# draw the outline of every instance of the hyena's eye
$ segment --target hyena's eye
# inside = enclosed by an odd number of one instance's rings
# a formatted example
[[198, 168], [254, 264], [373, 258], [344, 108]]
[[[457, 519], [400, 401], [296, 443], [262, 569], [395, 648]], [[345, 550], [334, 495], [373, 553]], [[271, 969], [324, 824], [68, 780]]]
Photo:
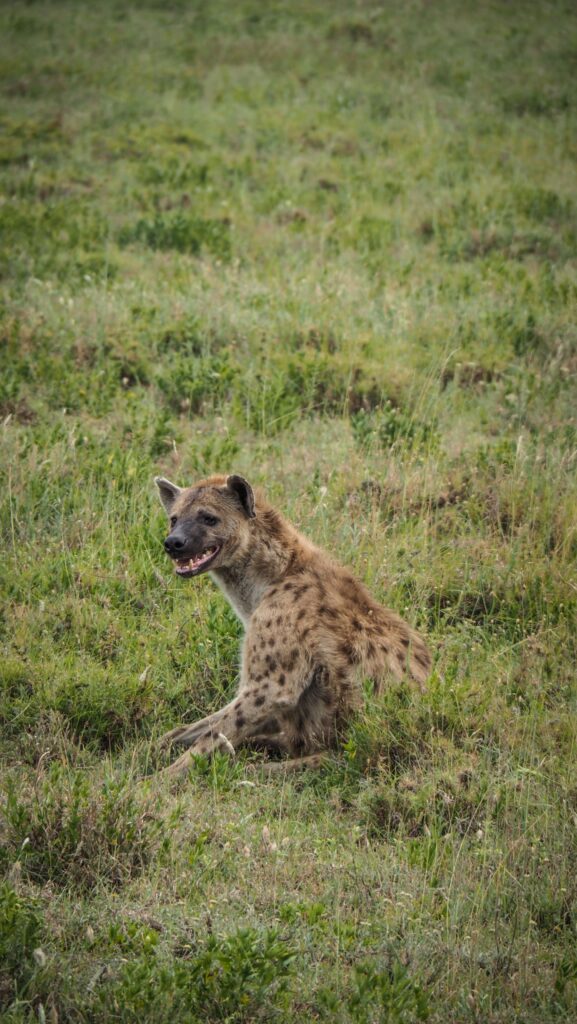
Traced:
[[210, 513], [203, 512], [199, 514], [199, 519], [205, 524], [209, 526], [215, 526], [219, 523], [219, 519]]
[[170, 519], [170, 526], [174, 528], [177, 522], [177, 516], [171, 516]]

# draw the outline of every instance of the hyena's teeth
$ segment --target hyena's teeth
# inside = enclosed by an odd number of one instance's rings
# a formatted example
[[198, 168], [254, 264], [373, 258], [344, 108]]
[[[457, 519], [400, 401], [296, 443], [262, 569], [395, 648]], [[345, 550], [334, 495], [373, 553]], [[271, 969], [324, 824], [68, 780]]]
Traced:
[[210, 558], [214, 556], [218, 550], [217, 546], [207, 549], [199, 555], [186, 559], [178, 559], [176, 562], [176, 571], [186, 572], [187, 571], [191, 571], [197, 568]]

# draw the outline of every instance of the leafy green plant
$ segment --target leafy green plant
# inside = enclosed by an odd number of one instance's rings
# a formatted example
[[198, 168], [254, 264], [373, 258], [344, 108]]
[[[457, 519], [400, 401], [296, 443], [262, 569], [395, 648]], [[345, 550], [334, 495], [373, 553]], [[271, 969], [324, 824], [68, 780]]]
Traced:
[[371, 1024], [375, 1019], [387, 1024], [409, 1024], [416, 1021], [425, 1021], [429, 1019], [429, 1003], [424, 988], [411, 978], [405, 966], [394, 957], [388, 969], [382, 969], [374, 962], [366, 962], [355, 968], [350, 989], [342, 998], [338, 998], [331, 991], [323, 990], [320, 996], [325, 1010], [330, 1015], [329, 1019], [358, 1024]]
[[101, 990], [98, 1001], [104, 1015], [116, 1006], [125, 1022], [137, 1021], [143, 1018], [166, 1022], [177, 1016], [196, 1022], [229, 1022], [233, 1024], [254, 1020], [256, 1015], [281, 1008], [293, 972], [296, 951], [272, 930], [260, 932], [253, 929], [241, 929], [223, 939], [212, 935], [197, 944], [182, 949], [182, 959], [166, 963], [150, 948], [124, 965], [112, 986]]

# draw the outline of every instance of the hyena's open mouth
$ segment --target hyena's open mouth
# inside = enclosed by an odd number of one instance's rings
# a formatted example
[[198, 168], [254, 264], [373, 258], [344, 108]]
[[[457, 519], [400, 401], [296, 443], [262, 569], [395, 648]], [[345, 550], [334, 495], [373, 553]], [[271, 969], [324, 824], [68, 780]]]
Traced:
[[200, 554], [186, 559], [176, 559], [175, 570], [176, 574], [182, 577], [191, 577], [197, 575], [208, 568], [217, 556], [220, 551], [220, 547], [210, 547]]

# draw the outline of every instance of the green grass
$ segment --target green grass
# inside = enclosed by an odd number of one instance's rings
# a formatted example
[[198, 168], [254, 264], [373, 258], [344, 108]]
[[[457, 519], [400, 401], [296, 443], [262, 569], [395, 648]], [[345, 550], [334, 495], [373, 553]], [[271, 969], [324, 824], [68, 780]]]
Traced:
[[[98, 4], [41, 0], [0, 8], [0, 354], [1, 529], [3, 534], [1, 643], [0, 1014], [8, 1022], [335, 1021], [344, 1024], [571, 1022], [577, 1013], [576, 615], [577, 611], [577, 199], [576, 195], [577, 19], [569, 2], [287, 3], [100, 0]], [[254, 757], [200, 759], [177, 792], [156, 777], [162, 731], [215, 709], [235, 690], [240, 625], [206, 577], [187, 586], [172, 577], [161, 547], [165, 523], [151, 480], [159, 472], [184, 484], [209, 471], [241, 471], [309, 535], [354, 568], [378, 596], [428, 635], [436, 667], [426, 694], [396, 686], [360, 714], [325, 770], [282, 779], [263, 776]]]

